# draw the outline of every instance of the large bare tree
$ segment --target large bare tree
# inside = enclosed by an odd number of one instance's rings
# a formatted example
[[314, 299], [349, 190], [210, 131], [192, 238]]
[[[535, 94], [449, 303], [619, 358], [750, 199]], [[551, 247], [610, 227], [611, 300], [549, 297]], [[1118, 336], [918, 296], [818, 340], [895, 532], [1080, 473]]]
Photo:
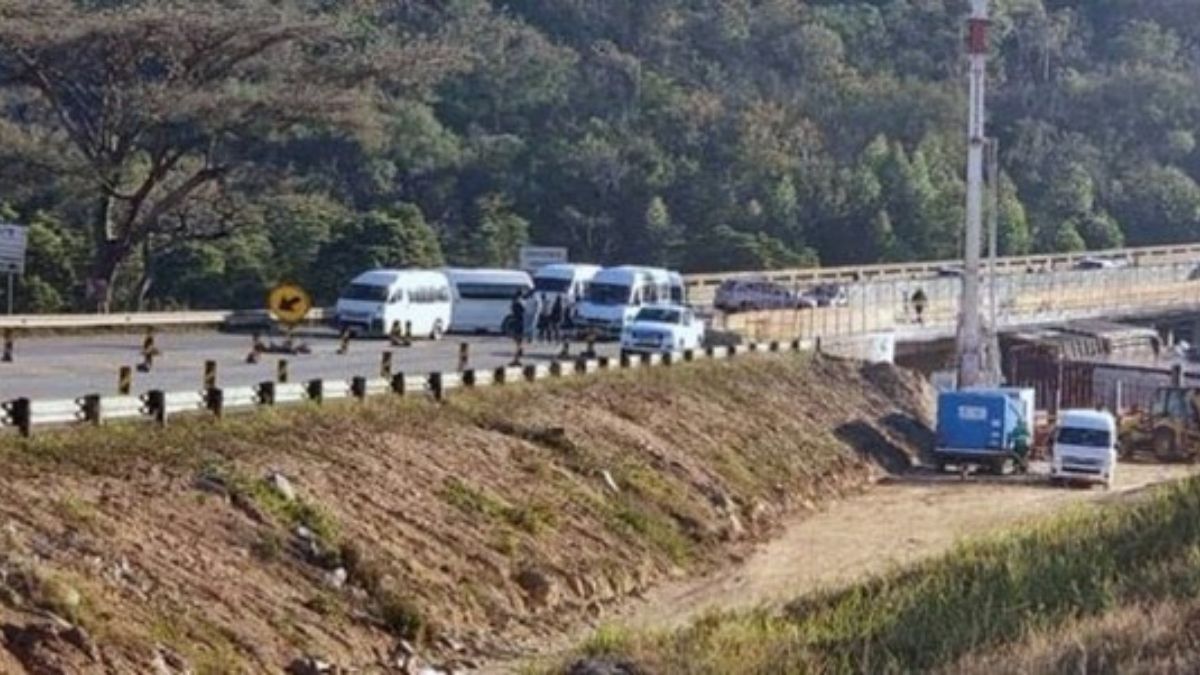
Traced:
[[150, 3], [131, 2], [104, 9], [85, 9], [72, 0], [0, 0], [0, 85], [23, 103], [22, 116], [32, 137], [53, 128], [70, 157], [58, 158], [65, 170], [77, 172], [94, 191], [95, 211], [89, 230], [94, 247], [88, 285], [95, 300], [107, 307], [118, 270], [142, 245], [156, 237], [212, 237], [211, 227], [188, 222], [188, 208], [216, 195], [254, 161], [247, 148], [301, 129], [330, 128], [353, 131], [372, 128], [387, 97], [423, 88], [464, 63], [464, 56], [430, 36], [381, 39], [377, 30], [343, 23], [336, 14], [307, 12], [283, 2], [259, 0], [161, 0]]

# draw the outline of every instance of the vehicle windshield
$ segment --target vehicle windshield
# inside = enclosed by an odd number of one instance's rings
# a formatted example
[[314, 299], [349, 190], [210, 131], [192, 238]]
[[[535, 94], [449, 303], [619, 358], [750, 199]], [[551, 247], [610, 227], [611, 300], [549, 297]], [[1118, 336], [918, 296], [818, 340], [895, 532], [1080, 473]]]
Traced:
[[624, 305], [629, 304], [632, 293], [632, 288], [627, 285], [600, 283], [594, 283], [588, 288], [587, 300], [592, 303], [599, 305]]
[[680, 324], [683, 316], [681, 311], [668, 308], [646, 308], [639, 311], [634, 321], [645, 322], [651, 322], [673, 324]]
[[534, 278], [535, 287], [537, 291], [545, 293], [564, 293], [568, 291], [571, 285], [571, 279], [549, 278]]
[[1109, 447], [1111, 440], [1109, 432], [1103, 430], [1067, 427], [1063, 427], [1058, 431], [1056, 442], [1061, 444], [1078, 446], [1102, 448]]
[[388, 297], [388, 287], [376, 285], [353, 283], [343, 291], [340, 297], [344, 300], [379, 302], [384, 302]]

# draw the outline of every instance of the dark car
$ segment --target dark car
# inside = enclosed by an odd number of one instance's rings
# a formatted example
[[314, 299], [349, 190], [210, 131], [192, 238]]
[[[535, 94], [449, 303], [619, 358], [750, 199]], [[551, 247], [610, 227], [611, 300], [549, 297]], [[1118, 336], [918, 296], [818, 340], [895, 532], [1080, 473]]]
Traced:
[[804, 293], [802, 297], [819, 307], [839, 307], [848, 305], [849, 301], [847, 291], [844, 285], [837, 284], [821, 284], [810, 289]]

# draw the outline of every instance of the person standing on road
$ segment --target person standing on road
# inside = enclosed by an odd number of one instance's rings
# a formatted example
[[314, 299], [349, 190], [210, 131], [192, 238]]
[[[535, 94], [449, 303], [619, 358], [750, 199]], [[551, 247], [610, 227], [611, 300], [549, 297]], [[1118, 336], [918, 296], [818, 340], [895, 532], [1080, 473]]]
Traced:
[[923, 325], [924, 321], [924, 313], [927, 303], [927, 298], [922, 288], [918, 288], [911, 297], [911, 301], [916, 317], [917, 323]]
[[511, 323], [510, 329], [512, 338], [519, 343], [523, 342], [525, 326], [525, 305], [521, 293], [517, 292], [514, 296], [510, 307]]
[[548, 339], [552, 342], [557, 342], [561, 339], [563, 331], [564, 311], [564, 304], [563, 297], [560, 293], [556, 298], [549, 312], [548, 319], [548, 324], [549, 332]]
[[541, 315], [541, 307], [540, 296], [531, 289], [527, 293], [525, 301], [524, 314], [524, 325], [525, 339], [532, 343], [536, 337], [536, 332], [538, 321]]

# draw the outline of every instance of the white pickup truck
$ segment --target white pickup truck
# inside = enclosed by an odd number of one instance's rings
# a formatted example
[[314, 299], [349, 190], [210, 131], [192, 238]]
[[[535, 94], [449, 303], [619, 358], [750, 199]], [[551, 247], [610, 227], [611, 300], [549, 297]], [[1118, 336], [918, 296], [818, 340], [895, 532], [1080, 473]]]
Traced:
[[630, 324], [621, 332], [621, 353], [666, 353], [700, 348], [704, 343], [705, 329], [703, 321], [697, 318], [692, 310], [685, 307], [670, 305], [652, 305], [641, 309]]

